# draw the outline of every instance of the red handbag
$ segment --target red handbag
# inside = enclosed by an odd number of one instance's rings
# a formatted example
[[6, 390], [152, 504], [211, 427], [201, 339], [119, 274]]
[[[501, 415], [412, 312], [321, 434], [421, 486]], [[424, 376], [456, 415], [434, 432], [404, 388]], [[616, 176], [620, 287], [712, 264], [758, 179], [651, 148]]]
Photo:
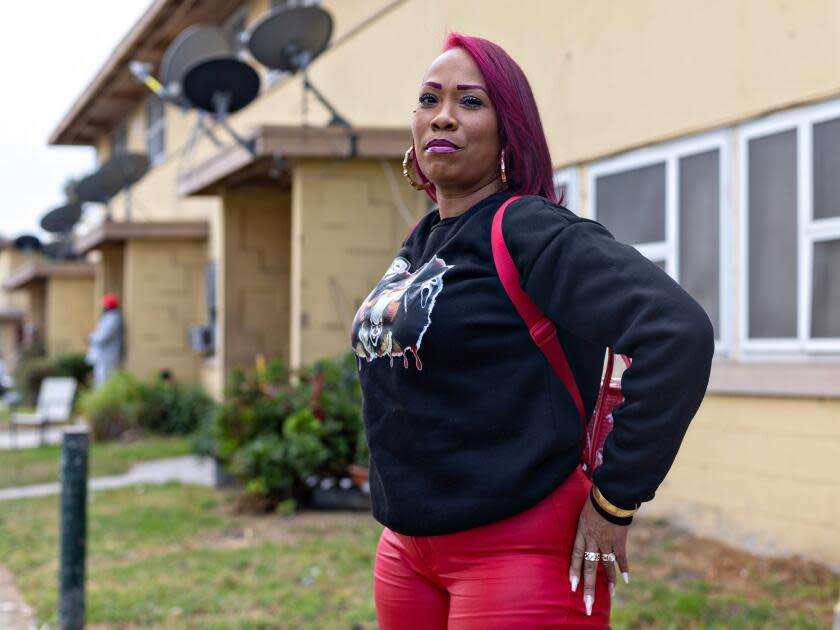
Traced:
[[[621, 390], [620, 379], [613, 379], [614, 358], [615, 354], [612, 348], [608, 348], [607, 365], [592, 417], [587, 421], [582, 398], [557, 335], [555, 324], [544, 315], [520, 285], [520, 277], [503, 237], [502, 230], [502, 220], [507, 206], [522, 196], [513, 196], [500, 206], [494, 217], [491, 235], [491, 243], [495, 266], [501, 281], [508, 295], [529, 329], [532, 338], [543, 353], [571, 395], [582, 419], [583, 427], [581, 466], [587, 478], [591, 479], [595, 468], [603, 462], [603, 445], [613, 426], [612, 409], [624, 400]], [[630, 358], [621, 355], [627, 367], [631, 365]]]

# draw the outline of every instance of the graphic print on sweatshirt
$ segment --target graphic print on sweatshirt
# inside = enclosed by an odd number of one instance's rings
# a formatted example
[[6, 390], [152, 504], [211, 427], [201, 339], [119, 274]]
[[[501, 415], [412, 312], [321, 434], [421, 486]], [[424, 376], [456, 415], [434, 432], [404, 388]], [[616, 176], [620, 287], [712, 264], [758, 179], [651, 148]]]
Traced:
[[402, 356], [404, 368], [409, 368], [408, 355], [409, 351], [414, 354], [417, 370], [423, 370], [419, 352], [423, 337], [431, 322], [431, 315], [437, 297], [443, 288], [443, 275], [453, 266], [436, 256], [413, 273], [409, 272], [410, 262], [399, 255], [393, 261], [382, 278], [362, 303], [355, 316], [352, 328], [352, 345], [361, 369], [361, 357], [370, 362], [379, 357], [388, 357], [392, 368], [394, 356]]

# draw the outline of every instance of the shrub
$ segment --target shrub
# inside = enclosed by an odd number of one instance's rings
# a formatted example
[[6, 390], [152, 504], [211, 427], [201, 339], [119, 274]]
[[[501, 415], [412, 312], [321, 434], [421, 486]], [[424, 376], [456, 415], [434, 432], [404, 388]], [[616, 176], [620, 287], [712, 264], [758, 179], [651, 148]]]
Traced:
[[162, 381], [155, 383], [141, 385], [141, 396], [143, 403], [138, 419], [139, 427], [154, 433], [186, 435], [190, 434], [198, 428], [203, 418], [211, 414], [215, 405], [212, 400], [201, 387], [196, 385], [185, 387]]
[[80, 402], [80, 409], [87, 418], [95, 439], [103, 440], [116, 439], [129, 429], [139, 429], [149, 433], [186, 435], [194, 431], [200, 424], [203, 416], [212, 414], [215, 404], [199, 386], [184, 387], [162, 381], [150, 383], [141, 380], [124, 371], [115, 371], [100, 388], [85, 395]]
[[143, 407], [148, 404], [141, 381], [127, 372], [117, 369], [102, 386], [83, 395], [79, 402], [80, 410], [87, 420], [94, 440], [101, 441], [118, 439], [126, 430], [139, 428], [139, 418], [148, 411]]
[[212, 417], [206, 417], [193, 443], [196, 452], [217, 457], [229, 471], [244, 482], [250, 505], [262, 510], [273, 510], [280, 501], [291, 499], [300, 502], [310, 492], [304, 480], [311, 475], [331, 476], [343, 474], [349, 464], [356, 462], [367, 466], [367, 446], [364, 440], [361, 416], [361, 392], [356, 371], [355, 356], [348, 354], [340, 358], [321, 360], [298, 374], [297, 384], [291, 385], [289, 372], [281, 361], [275, 360], [263, 369], [246, 372], [234, 369], [225, 393], [225, 400]]

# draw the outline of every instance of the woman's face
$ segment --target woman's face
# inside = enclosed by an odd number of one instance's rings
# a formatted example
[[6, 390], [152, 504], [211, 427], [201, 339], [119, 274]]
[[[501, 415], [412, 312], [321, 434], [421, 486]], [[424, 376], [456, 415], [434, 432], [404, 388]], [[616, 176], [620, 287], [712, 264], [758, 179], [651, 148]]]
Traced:
[[500, 148], [496, 110], [487, 93], [486, 84], [477, 66], [468, 53], [459, 47], [448, 50], [435, 59], [424, 76], [419, 91], [419, 98], [411, 123], [416, 158], [422, 171], [435, 185], [438, 190], [471, 192], [497, 179]]

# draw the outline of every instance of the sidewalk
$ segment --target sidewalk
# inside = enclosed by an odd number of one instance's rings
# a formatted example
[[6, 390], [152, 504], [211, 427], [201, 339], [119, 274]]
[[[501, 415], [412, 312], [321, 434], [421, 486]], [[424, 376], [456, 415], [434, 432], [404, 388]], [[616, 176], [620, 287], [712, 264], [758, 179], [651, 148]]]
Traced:
[[25, 602], [15, 585], [13, 577], [9, 571], [0, 564], [0, 630], [37, 630], [36, 620], [33, 611]]
[[[18, 430], [17, 435], [17, 444], [19, 448], [32, 448], [40, 445], [40, 435], [38, 429], [34, 430], [30, 428], [23, 428]], [[65, 426], [51, 427], [46, 430], [46, 444], [60, 444], [62, 440], [63, 429], [70, 424]], [[12, 447], [12, 439], [10, 431], [0, 431], [0, 450], [10, 450]]]
[[[214, 487], [214, 466], [211, 458], [190, 456], [153, 460], [135, 464], [127, 474], [89, 479], [88, 491], [123, 487], [141, 484], [161, 484], [171, 481], [177, 481], [187, 484]], [[26, 486], [14, 488], [0, 489], [0, 501], [31, 497], [54, 495], [60, 493], [60, 483], [52, 483]]]

